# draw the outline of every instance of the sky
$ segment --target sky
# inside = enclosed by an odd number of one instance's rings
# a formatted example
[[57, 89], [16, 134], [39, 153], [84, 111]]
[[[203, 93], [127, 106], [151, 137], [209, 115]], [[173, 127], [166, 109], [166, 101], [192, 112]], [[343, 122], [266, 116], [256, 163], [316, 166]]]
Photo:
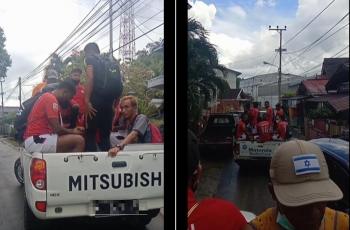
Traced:
[[[321, 72], [321, 66], [311, 69], [323, 62], [323, 58], [332, 57], [345, 47], [344, 51], [339, 53], [340, 57], [349, 57], [349, 24], [349, 15], [320, 40], [319, 44], [303, 54], [298, 50], [310, 44], [319, 38], [349, 12], [349, 0], [336, 0], [316, 19], [298, 35], [294, 39], [290, 40], [333, 0], [215, 0], [188, 1], [193, 7], [188, 11], [189, 17], [198, 20], [209, 33], [208, 38], [211, 43], [215, 45], [218, 52], [219, 62], [227, 67], [243, 73], [240, 77], [245, 78], [278, 71], [279, 55], [276, 55], [275, 49], [279, 48], [279, 32], [269, 30], [269, 24], [273, 28], [286, 26], [286, 31], [282, 31], [282, 47], [288, 50], [282, 54], [282, 72], [300, 75], [314, 75]], [[338, 29], [341, 29], [328, 39], [325, 39]], [[275, 66], [263, 64], [264, 61], [274, 64]]]
[[[5, 48], [10, 55], [12, 60], [12, 64], [7, 73], [7, 77], [4, 84], [4, 94], [5, 106], [19, 106], [18, 89], [16, 89], [10, 98], [6, 100], [9, 94], [17, 84], [19, 77], [24, 77], [43, 62], [67, 37], [99, 1], [99, 7], [108, 0], [40, 0], [22, 1], [0, 0], [0, 26], [4, 31], [6, 39]], [[135, 38], [164, 22], [163, 15], [163, 0], [134, 0], [135, 25]], [[135, 41], [136, 51], [144, 49], [147, 43], [158, 41], [164, 37], [163, 34], [164, 26], [160, 27]], [[102, 51], [109, 51], [109, 34], [106, 28], [86, 42], [80, 45], [79, 50], [82, 50], [84, 46], [87, 42], [96, 42]], [[24, 95], [28, 98], [34, 85], [42, 81], [43, 71], [23, 84]], [[113, 49], [119, 47], [119, 18], [112, 23], [116, 28], [113, 33], [114, 38]], [[71, 45], [77, 43], [80, 39], [71, 40]], [[97, 26], [98, 22], [87, 30], [90, 31]], [[119, 59], [119, 54], [117, 50], [114, 54]], [[119, 5], [121, 1], [112, 0]], [[66, 50], [61, 50], [63, 55]], [[69, 51], [65, 56], [70, 55]], [[116, 14], [120, 15], [119, 10]]]

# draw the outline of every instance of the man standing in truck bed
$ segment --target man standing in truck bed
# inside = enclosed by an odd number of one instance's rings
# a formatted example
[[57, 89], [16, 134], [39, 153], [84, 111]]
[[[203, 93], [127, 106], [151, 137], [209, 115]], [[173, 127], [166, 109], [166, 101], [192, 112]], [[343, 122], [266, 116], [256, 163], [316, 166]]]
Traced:
[[122, 93], [123, 86], [121, 80], [121, 76], [119, 67], [112, 58], [106, 58], [101, 55], [98, 45], [95, 43], [89, 43], [84, 47], [86, 68], [87, 80], [85, 87], [85, 102], [87, 118], [86, 147], [86, 151], [97, 151], [96, 138], [97, 129], [98, 127], [100, 137], [99, 148], [103, 151], [107, 151], [110, 147], [110, 135], [113, 116], [113, 111], [112, 106], [114, 102]]

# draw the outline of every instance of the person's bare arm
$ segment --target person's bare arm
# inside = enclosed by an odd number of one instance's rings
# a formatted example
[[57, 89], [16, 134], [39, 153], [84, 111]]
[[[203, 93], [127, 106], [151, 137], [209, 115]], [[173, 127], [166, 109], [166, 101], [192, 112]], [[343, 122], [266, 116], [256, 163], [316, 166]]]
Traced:
[[65, 128], [59, 124], [59, 120], [56, 118], [49, 118], [48, 121], [49, 121], [49, 125], [53, 128], [54, 133], [55, 133], [60, 136], [62, 135], [69, 134], [74, 134], [83, 135], [84, 131], [85, 130], [81, 127], [77, 127], [73, 129], [69, 129]]
[[121, 142], [120, 146], [122, 146], [123, 147], [118, 147], [118, 146], [111, 148], [108, 153], [109, 156], [115, 157], [119, 151], [123, 149], [124, 146], [128, 144], [135, 143], [137, 142], [138, 134], [138, 132], [134, 130]]

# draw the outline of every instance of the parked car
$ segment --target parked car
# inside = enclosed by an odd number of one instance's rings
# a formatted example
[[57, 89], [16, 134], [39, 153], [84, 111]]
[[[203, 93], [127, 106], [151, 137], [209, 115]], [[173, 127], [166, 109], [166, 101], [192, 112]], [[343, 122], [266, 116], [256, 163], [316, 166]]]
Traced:
[[200, 142], [199, 149], [200, 147], [200, 152], [204, 154], [208, 153], [213, 154], [219, 154], [223, 155], [223, 154], [232, 156], [233, 152], [233, 139], [235, 131], [235, 120], [233, 114], [211, 114], [208, 119], [206, 126], [205, 125], [204, 130], [200, 135]]
[[316, 144], [320, 147], [324, 154], [328, 165], [329, 170], [329, 174], [331, 178], [339, 187], [343, 193], [343, 199], [335, 202], [329, 203], [329, 206], [335, 209], [343, 211], [349, 213], [349, 142], [341, 139], [329, 138], [322, 138], [318, 139], [314, 139], [309, 141]]

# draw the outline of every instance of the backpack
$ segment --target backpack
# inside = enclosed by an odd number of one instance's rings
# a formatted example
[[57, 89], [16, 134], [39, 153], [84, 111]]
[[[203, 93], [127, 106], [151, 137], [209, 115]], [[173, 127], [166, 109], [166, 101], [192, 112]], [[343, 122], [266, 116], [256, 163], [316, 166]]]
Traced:
[[162, 135], [158, 127], [155, 125], [149, 122], [148, 125], [148, 126], [144, 135], [141, 142], [144, 143], [163, 143], [163, 140]]
[[155, 125], [151, 123], [149, 123], [149, 127], [151, 135], [151, 143], [163, 143], [163, 140], [162, 135], [158, 127]]
[[118, 98], [121, 96], [123, 89], [122, 77], [121, 76], [119, 65], [109, 57], [105, 56], [96, 56], [97, 59], [100, 66], [101, 70], [100, 76], [94, 77], [94, 83], [93, 87], [95, 92], [100, 96], [104, 98], [113, 99], [113, 100]]
[[27, 120], [32, 109], [37, 100], [46, 92], [41, 92], [36, 95], [28, 99], [22, 103], [22, 105], [23, 109], [21, 110], [19, 114], [17, 114], [15, 120], [14, 124], [15, 132], [15, 138], [18, 142], [22, 142], [24, 141], [23, 136], [27, 126]]

